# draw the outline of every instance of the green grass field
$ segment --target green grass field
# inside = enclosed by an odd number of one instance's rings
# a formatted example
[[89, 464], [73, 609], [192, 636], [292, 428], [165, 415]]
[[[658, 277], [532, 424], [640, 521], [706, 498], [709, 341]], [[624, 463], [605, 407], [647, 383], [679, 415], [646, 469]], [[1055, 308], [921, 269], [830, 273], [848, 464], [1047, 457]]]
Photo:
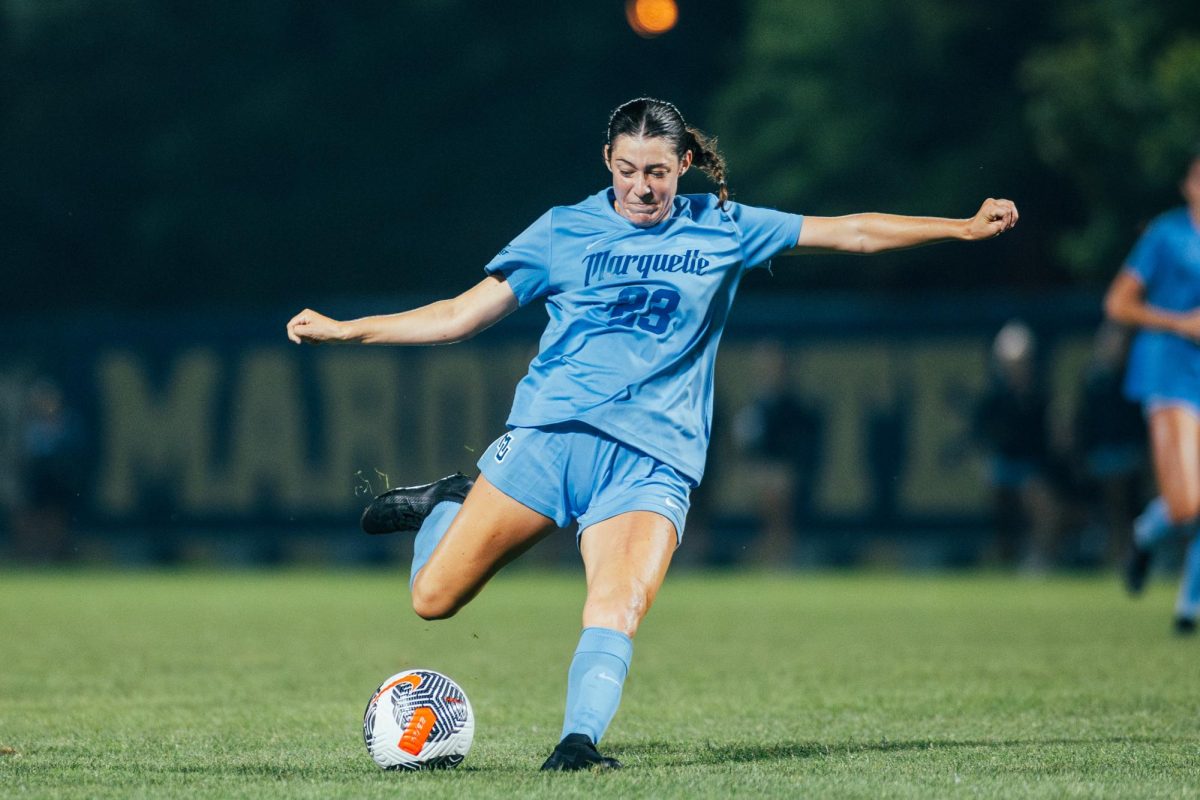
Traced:
[[[408, 611], [405, 576], [386, 572], [87, 573], [0, 572], [0, 796], [91, 797], [555, 797], [588, 795], [658, 797], [1173, 797], [1200, 796], [1200, 642], [1169, 635], [1171, 587], [1160, 583], [1136, 604], [1123, 598], [1113, 578], [1026, 580], [997, 576], [673, 574], [639, 636], [622, 708], [603, 744], [627, 769], [611, 774], [541, 774], [536, 770], [558, 737], [567, 663], [576, 641], [583, 586], [579, 576], [516, 571], [502, 575], [458, 619], [427, 624]], [[368, 759], [359, 736], [363, 706], [380, 679], [405, 666], [427, 666], [447, 672], [465, 687], [478, 714], [475, 746], [461, 770], [420, 774], [383, 773]]]

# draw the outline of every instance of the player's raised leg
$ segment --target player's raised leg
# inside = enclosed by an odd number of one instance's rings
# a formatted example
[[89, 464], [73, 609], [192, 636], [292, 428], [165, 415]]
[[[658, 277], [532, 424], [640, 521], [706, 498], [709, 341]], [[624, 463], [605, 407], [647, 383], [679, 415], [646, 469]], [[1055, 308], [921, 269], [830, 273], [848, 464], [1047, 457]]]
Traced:
[[678, 540], [674, 523], [656, 512], [630, 511], [592, 525], [582, 533], [580, 546], [587, 576], [587, 597], [583, 614], [583, 630], [568, 675], [568, 688], [562, 740], [542, 768], [546, 770], [573, 770], [591, 768], [619, 768], [619, 761], [601, 756], [596, 747], [617, 710], [632, 656], [632, 639], [661, 586]]
[[506, 495], [480, 474], [460, 508], [450, 503], [439, 504], [425, 521], [417, 535], [411, 583], [413, 609], [425, 619], [439, 619], [452, 616], [472, 599], [497, 571], [555, 528], [553, 521]]

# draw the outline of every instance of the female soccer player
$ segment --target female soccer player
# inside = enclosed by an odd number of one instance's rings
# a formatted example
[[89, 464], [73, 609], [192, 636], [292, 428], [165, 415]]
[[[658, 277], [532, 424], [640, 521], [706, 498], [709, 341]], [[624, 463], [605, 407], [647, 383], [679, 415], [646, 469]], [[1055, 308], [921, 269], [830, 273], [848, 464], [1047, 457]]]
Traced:
[[1194, 632], [1200, 603], [1200, 541], [1195, 537], [1200, 517], [1200, 153], [1194, 155], [1180, 188], [1187, 205], [1162, 214], [1147, 228], [1112, 283], [1105, 299], [1106, 314], [1113, 320], [1141, 328], [1130, 353], [1125, 386], [1127, 397], [1142, 404], [1148, 422], [1154, 470], [1160, 494], [1134, 522], [1134, 544], [1125, 572], [1126, 587], [1136, 596], [1144, 586], [1154, 547], [1169, 536], [1191, 538], [1176, 607], [1175, 630], [1182, 635]]
[[[872, 253], [949, 240], [979, 240], [995, 236], [1016, 224], [1018, 211], [1010, 201], [988, 199], [970, 219], [925, 218], [867, 213], [834, 218], [806, 217], [729, 202], [724, 161], [706, 135], [687, 126], [675, 106], [643, 97], [621, 105], [610, 117], [602, 156], [612, 184], [576, 205], [551, 208], [485, 266], [486, 278], [457, 297], [398, 314], [340, 322], [306, 309], [286, 325], [293, 342], [343, 341], [407, 345], [457, 342], [471, 337], [526, 303], [543, 300], [549, 317], [538, 354], [517, 389], [507, 429], [478, 462], [481, 473], [472, 485], [463, 475], [382, 495], [364, 513], [363, 527], [374, 532], [418, 528], [410, 584], [415, 613], [426, 619], [449, 618], [474, 597], [494, 573], [555, 527], [577, 521], [587, 586], [581, 638], [570, 667], [562, 739], [542, 769], [619, 768], [595, 749], [616, 711], [632, 654], [632, 638], [656, 596], [683, 531], [690, 490], [701, 482], [710, 429], [715, 352], [737, 287], [744, 273], [783, 253], [826, 251]], [[677, 196], [678, 179], [694, 164], [718, 184], [718, 194]]]

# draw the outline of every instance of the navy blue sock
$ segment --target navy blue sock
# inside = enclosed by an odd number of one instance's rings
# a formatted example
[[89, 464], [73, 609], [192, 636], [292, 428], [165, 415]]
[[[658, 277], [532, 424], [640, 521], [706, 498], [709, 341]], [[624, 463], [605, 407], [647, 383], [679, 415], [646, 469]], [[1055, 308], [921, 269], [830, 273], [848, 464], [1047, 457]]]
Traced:
[[569, 670], [566, 709], [561, 737], [574, 733], [587, 734], [594, 743], [599, 743], [618, 707], [632, 655], [632, 640], [621, 632], [606, 628], [590, 627], [583, 630]]
[[425, 564], [448, 529], [452, 521], [463, 505], [459, 502], [447, 500], [437, 504], [423, 522], [415, 538], [412, 565], [410, 575], [410, 591], [419, 571]]

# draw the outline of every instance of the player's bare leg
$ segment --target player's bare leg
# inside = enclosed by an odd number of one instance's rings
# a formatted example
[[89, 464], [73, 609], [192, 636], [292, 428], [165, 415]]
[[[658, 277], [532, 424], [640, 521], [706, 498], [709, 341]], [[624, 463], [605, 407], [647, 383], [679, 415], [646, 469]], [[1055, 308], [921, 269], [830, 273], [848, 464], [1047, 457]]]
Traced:
[[1151, 413], [1149, 423], [1152, 457], [1159, 495], [1135, 523], [1134, 547], [1125, 569], [1125, 585], [1133, 595], [1139, 593], [1144, 585], [1155, 545], [1168, 535], [1176, 533], [1190, 534], [1200, 510], [1200, 418], [1189, 408], [1179, 404], [1157, 409]]
[[583, 630], [568, 676], [568, 689], [562, 739], [543, 766], [542, 770], [619, 769], [619, 761], [601, 755], [596, 746], [617, 709], [632, 654], [632, 639], [660, 589], [677, 543], [675, 527], [668, 519], [654, 512], [636, 511], [621, 514], [589, 527], [582, 533], [580, 545], [587, 578], [587, 598], [583, 613]]
[[632, 638], [653, 602], [664, 579], [677, 543], [677, 534], [671, 521], [658, 513], [646, 511], [635, 511], [621, 514], [591, 526], [582, 533], [580, 547], [585, 566], [587, 585], [587, 598], [583, 612], [583, 627], [601, 627], [617, 630]]
[[[1200, 419], [1189, 407], [1168, 407], [1156, 412], [1151, 419], [1151, 437], [1156, 473], [1167, 507], [1169, 518], [1177, 525], [1187, 525], [1192, 539], [1188, 545], [1176, 605], [1174, 625], [1177, 634], [1192, 634], [1196, 629], [1197, 607], [1200, 603], [1200, 544], [1197, 540], [1196, 523], [1200, 516]], [[1171, 475], [1170, 479], [1164, 480], [1166, 473]]]
[[1170, 406], [1152, 412], [1149, 423], [1154, 469], [1160, 493], [1166, 504], [1169, 521], [1176, 525], [1193, 520], [1200, 512], [1200, 418], [1188, 408], [1181, 406]]
[[491, 577], [501, 568], [556, 528], [553, 521], [506, 495], [480, 475], [428, 560], [415, 576], [412, 585], [412, 605], [417, 614], [426, 619], [440, 619], [452, 616], [474, 598]]

